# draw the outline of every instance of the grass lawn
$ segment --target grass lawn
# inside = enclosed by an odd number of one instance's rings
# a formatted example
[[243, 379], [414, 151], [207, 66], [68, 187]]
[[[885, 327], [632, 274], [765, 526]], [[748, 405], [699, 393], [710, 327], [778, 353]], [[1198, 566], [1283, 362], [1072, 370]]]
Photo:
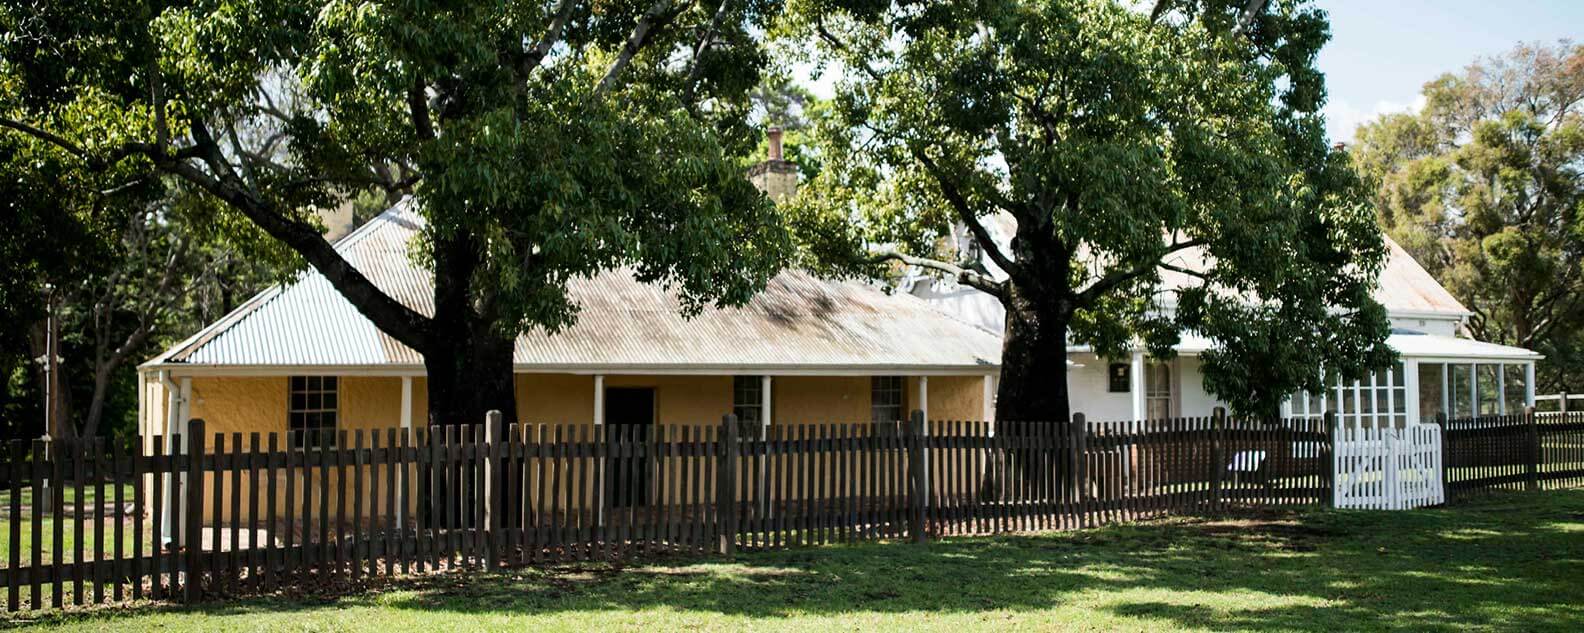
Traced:
[[[75, 509], [75, 505], [78, 494], [78, 486], [73, 483], [67, 482], [61, 493], [65, 504], [68, 508]], [[83, 497], [86, 508], [91, 512], [92, 504], [98, 497], [98, 490], [94, 484], [86, 484], [83, 490]], [[13, 490], [8, 487], [0, 488], [0, 515], [8, 514]], [[34, 489], [30, 486], [21, 487], [20, 494], [21, 504], [26, 508], [30, 508], [34, 501]], [[122, 485], [122, 498], [125, 503], [133, 503], [134, 486], [130, 484]], [[115, 502], [116, 486], [112, 484], [104, 484], [104, 497], [107, 502]], [[24, 510], [25, 515], [30, 516], [30, 510]]]
[[49, 616], [31, 623], [67, 630], [272, 631], [675, 630], [1017, 630], [1260, 630], [1335, 633], [1359, 630], [1584, 630], [1584, 490], [1505, 495], [1449, 508], [1403, 512], [1316, 511], [1215, 521], [1185, 519], [1059, 534], [953, 539], [927, 545], [881, 543], [742, 555], [735, 561], [666, 561], [618, 570], [590, 565], [471, 577], [441, 576], [400, 582], [339, 598], [278, 596], [184, 608], [147, 607]]

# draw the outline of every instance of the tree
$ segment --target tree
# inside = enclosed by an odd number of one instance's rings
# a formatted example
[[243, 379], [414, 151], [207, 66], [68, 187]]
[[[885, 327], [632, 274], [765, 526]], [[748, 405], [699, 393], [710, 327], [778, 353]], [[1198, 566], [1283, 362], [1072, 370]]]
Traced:
[[[1101, 355], [1120, 355], [1139, 339], [1153, 356], [1166, 357], [1185, 329], [1214, 338], [1220, 347], [1202, 356], [1208, 389], [1243, 413], [1269, 415], [1293, 390], [1321, 388], [1321, 367], [1350, 376], [1391, 361], [1384, 310], [1371, 296], [1385, 248], [1347, 156], [1328, 147], [1319, 113], [1326, 93], [1314, 59], [1328, 35], [1325, 15], [1303, 2], [1162, 2], [1153, 17], [1111, 2], [1073, 0], [909, 3], [809, 0], [791, 5], [792, 31], [819, 39], [819, 52], [849, 69], [837, 92], [834, 123], [821, 127], [823, 170], [798, 199], [793, 221], [802, 239], [825, 254], [850, 253], [840, 267], [852, 274], [880, 274], [886, 262], [900, 262], [955, 279], [996, 297], [1007, 309], [997, 416], [1013, 420], [1067, 419], [1066, 360], [1068, 344], [1091, 344]], [[988, 264], [977, 270], [945, 239], [954, 223], [963, 225]], [[1009, 217], [1016, 231], [1006, 248], [993, 239], [987, 223]], [[1162, 286], [1163, 272], [1193, 280], [1181, 288]]]
[[1388, 115], [1359, 127], [1352, 155], [1374, 191], [1380, 224], [1473, 313], [1467, 327], [1481, 340], [1533, 348], [1548, 355], [1537, 377], [1546, 389], [1578, 388], [1567, 380], [1582, 366], [1576, 352], [1584, 326], [1584, 47], [1562, 42], [1552, 46], [1522, 44], [1503, 55], [1477, 61], [1459, 73], [1444, 75], [1424, 85], [1425, 106], [1417, 113]]
[[[0, 367], [6, 368], [5, 403], [42, 403], [45, 386], [46, 309], [56, 322], [58, 358], [54, 415], [62, 422], [49, 431], [69, 435], [98, 436], [107, 418], [113, 431], [129, 431], [136, 410], [133, 361], [230, 310], [242, 298], [293, 269], [292, 263], [257, 252], [244, 252], [223, 232], [191, 220], [208, 216], [190, 208], [204, 203], [203, 197], [175, 182], [138, 176], [105, 190], [111, 178], [65, 178], [65, 165], [43, 146], [16, 143], [22, 137], [0, 137], [0, 170], [9, 176], [0, 186], [9, 229], [0, 239], [0, 265], [6, 272], [0, 280], [1, 318], [16, 325], [0, 337]], [[42, 407], [12, 405], [3, 413], [7, 438], [42, 434]]]
[[[378, 328], [424, 355], [431, 422], [474, 422], [494, 408], [515, 419], [511, 348], [518, 332], [564, 328], [577, 314], [564, 288], [571, 278], [629, 265], [641, 280], [675, 287], [685, 311], [744, 302], [784, 265], [790, 240], [771, 204], [743, 178], [735, 159], [752, 148], [746, 96], [765, 64], [759, 36], [780, 8], [779, 1], [578, 0], [373, 3], [296, 0], [201, 0], [175, 3], [72, 3], [8, 8], [4, 84], [11, 88], [0, 103], [0, 125], [56, 152], [77, 173], [129, 167], [172, 177], [204, 191], [213, 201], [215, 222], [245, 222], [301, 256]], [[427, 224], [414, 255], [434, 272], [433, 310], [399, 303], [339, 256], [316, 228], [309, 212], [372, 190], [413, 197]], [[278, 151], [249, 151], [249, 133]]]

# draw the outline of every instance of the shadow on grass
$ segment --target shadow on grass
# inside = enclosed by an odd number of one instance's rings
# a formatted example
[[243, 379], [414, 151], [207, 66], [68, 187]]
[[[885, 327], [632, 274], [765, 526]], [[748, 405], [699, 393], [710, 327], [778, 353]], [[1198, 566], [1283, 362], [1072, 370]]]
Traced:
[[[472, 576], [444, 575], [394, 582], [366, 593], [319, 601], [275, 597], [184, 609], [212, 615], [285, 612], [360, 605], [434, 613], [527, 615], [637, 611], [653, 608], [761, 618], [858, 614], [1021, 612], [1075, 609], [1147, 626], [1333, 632], [1360, 629], [1416, 631], [1476, 627], [1510, 630], [1584, 630], [1584, 491], [1557, 491], [1526, 495], [1507, 495], [1455, 507], [1391, 513], [1324, 511], [1261, 514], [1223, 519], [1181, 519], [1060, 534], [949, 539], [923, 546], [900, 543], [876, 543], [740, 555], [736, 561], [696, 560], [655, 561], [619, 570], [597, 564]], [[118, 617], [91, 613], [57, 619]]]

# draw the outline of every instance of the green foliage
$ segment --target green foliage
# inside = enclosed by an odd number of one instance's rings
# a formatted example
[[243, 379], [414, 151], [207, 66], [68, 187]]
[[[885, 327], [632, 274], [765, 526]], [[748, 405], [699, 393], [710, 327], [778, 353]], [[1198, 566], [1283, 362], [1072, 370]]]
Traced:
[[1577, 352], [1584, 327], [1584, 48], [1563, 42], [1553, 46], [1520, 45], [1508, 54], [1474, 63], [1459, 73], [1442, 76], [1424, 85], [1425, 107], [1418, 113], [1387, 115], [1360, 128], [1352, 155], [1373, 188], [1381, 225], [1472, 312], [1469, 327], [1479, 339], [1534, 348], [1548, 356], [1537, 368], [1544, 390], [1577, 389], [1580, 384], [1568, 380], [1583, 368]]
[[[824, 169], [798, 196], [799, 213], [828, 218], [821, 227], [850, 227], [846, 234], [801, 236], [833, 243], [891, 247], [906, 255], [958, 263], [951, 226], [1013, 221], [1011, 245], [978, 242], [978, 249], [1004, 251], [1003, 276], [979, 284], [1047, 331], [1114, 356], [1141, 340], [1154, 355], [1168, 355], [1180, 331], [1198, 331], [1222, 343], [1204, 357], [1207, 389], [1246, 412], [1269, 412], [1296, 388], [1319, 388], [1322, 365], [1349, 375], [1391, 362], [1384, 312], [1370, 295], [1386, 251], [1346, 156], [1329, 149], [1319, 113], [1325, 90], [1313, 59], [1328, 36], [1325, 15], [1302, 1], [1274, 2], [1242, 32], [1231, 32], [1244, 2], [1174, 3], [1158, 22], [1119, 3], [1081, 0], [907, 3], [845, 2], [794, 2], [789, 33], [821, 39], [823, 54], [849, 69], [836, 97], [832, 124], [817, 127]], [[850, 255], [852, 274], [874, 274], [874, 260]]]
[[[98, 12], [34, 7], [7, 8], [6, 23], [24, 28], [26, 37], [8, 38], [0, 80], [18, 99], [4, 112], [9, 134], [28, 134], [37, 147], [49, 147], [66, 173], [98, 175], [115, 168], [172, 178], [203, 194], [170, 211], [242, 252], [291, 261], [300, 253], [379, 327], [427, 355], [442, 344], [457, 349], [539, 327], [555, 331], [576, 317], [565, 291], [569, 280], [614, 267], [631, 267], [641, 279], [675, 288], [685, 311], [744, 302], [785, 264], [790, 245], [784, 222], [742, 175], [739, 162], [754, 146], [748, 94], [768, 62], [759, 41], [782, 5], [779, 0], [714, 3], [663, 0], [410, 2], [355, 2], [339, 0], [193, 0]], [[313, 211], [351, 201], [365, 213], [375, 200], [395, 201], [411, 194], [428, 227], [413, 256], [436, 271], [436, 314], [416, 314], [350, 271], [317, 233]], [[125, 54], [89, 43], [110, 33], [126, 39]], [[97, 53], [74, 60], [51, 51], [90, 49]], [[452, 411], [432, 393], [431, 408]]]

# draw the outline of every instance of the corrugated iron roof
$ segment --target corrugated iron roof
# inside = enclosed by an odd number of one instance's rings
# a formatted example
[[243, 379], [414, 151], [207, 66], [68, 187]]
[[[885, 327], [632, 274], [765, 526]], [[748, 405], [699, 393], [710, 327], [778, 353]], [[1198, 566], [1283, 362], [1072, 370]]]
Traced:
[[[581, 307], [576, 324], [552, 336], [539, 330], [518, 336], [513, 359], [520, 368], [594, 369], [601, 368], [809, 368], [813, 369], [954, 368], [992, 369], [999, 364], [1001, 342], [997, 335], [957, 319], [906, 293], [889, 294], [866, 283], [823, 280], [801, 271], [785, 271], [770, 281], [766, 289], [741, 308], [709, 309], [690, 319], [680, 315], [674, 293], [637, 281], [630, 270], [618, 269], [570, 282], [569, 297]], [[194, 365], [261, 366], [333, 365], [340, 366], [420, 366], [423, 360], [417, 352], [382, 333], [337, 292], [323, 276], [310, 269], [295, 282], [266, 291], [226, 317], [150, 362]], [[424, 222], [404, 203], [384, 213], [336, 244], [336, 249], [383, 291], [421, 313], [432, 314], [432, 275], [408, 257], [408, 244]]]

